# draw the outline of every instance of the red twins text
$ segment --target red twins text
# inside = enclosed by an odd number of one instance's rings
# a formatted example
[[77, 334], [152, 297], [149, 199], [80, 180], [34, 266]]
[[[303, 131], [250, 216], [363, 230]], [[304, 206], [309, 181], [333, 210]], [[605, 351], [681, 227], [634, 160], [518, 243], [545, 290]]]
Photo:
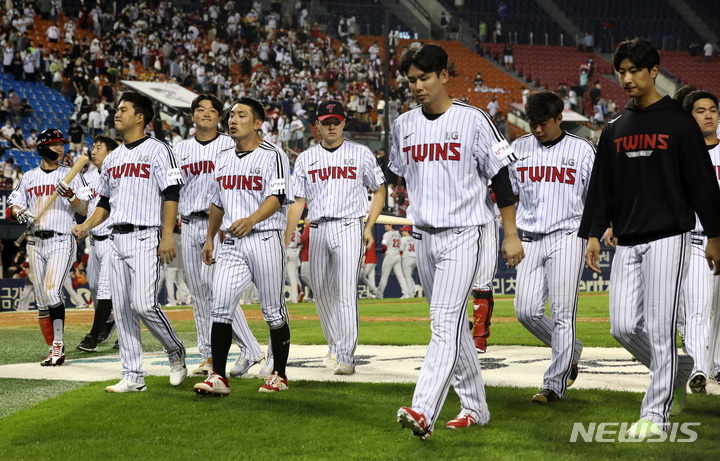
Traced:
[[666, 150], [668, 149], [668, 143], [669, 135], [665, 134], [641, 134], [637, 135], [624, 136], [616, 139], [614, 139], [617, 153], [634, 151], [637, 150], [649, 150], [653, 149]]
[[533, 167], [520, 167], [516, 169], [520, 175], [520, 181], [524, 182], [528, 181], [533, 182], [555, 182], [568, 184], [572, 185], [575, 184], [577, 170], [569, 168], [560, 168], [547, 166]]
[[55, 185], [41, 185], [28, 188], [28, 193], [30, 197], [37, 196], [35, 197], [44, 196], [48, 196], [52, 195], [55, 191]]
[[411, 159], [415, 162], [436, 161], [445, 160], [456, 161], [460, 161], [460, 153], [461, 143], [447, 143], [437, 143], [421, 144], [404, 147], [403, 151], [406, 155], [406, 160], [409, 165]]
[[146, 179], [150, 177], [150, 164], [128, 163], [113, 167], [108, 168], [108, 176], [113, 179], [118, 179], [122, 177], [137, 177]]
[[262, 177], [254, 175], [250, 176], [242, 175], [231, 175], [229, 176], [221, 176], [216, 179], [220, 188], [227, 190], [227, 189], [250, 190], [256, 190], [258, 191], [263, 189], [262, 184]]
[[213, 172], [215, 168], [214, 163], [208, 160], [185, 165], [181, 167], [186, 176], [197, 175], [203, 173], [205, 174]]
[[357, 167], [341, 167], [333, 166], [324, 168], [308, 171], [312, 178], [312, 183], [317, 182], [317, 180], [324, 181], [331, 179], [356, 179], [357, 177], [356, 173]]

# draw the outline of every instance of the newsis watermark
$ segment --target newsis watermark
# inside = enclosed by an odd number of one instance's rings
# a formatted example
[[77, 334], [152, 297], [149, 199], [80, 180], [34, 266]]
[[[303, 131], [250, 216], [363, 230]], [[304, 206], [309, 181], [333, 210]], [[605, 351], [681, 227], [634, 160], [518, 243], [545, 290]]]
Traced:
[[638, 438], [631, 437], [626, 433], [633, 423], [623, 422], [602, 422], [598, 423], [594, 422], [588, 423], [574, 422], [573, 429], [570, 438], [570, 443], [583, 442], [667, 442], [687, 443], [696, 441], [698, 437], [697, 433], [695, 429], [702, 424], [697, 422], [671, 423], [669, 431], [665, 432], [655, 427], [648, 429], [647, 433]]

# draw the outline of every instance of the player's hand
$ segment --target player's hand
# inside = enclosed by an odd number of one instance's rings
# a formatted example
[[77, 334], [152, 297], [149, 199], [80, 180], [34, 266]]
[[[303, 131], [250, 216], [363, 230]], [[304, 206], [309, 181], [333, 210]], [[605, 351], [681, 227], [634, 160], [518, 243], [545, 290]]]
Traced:
[[18, 223], [24, 224], [30, 221], [36, 220], [36, 216], [30, 213], [28, 208], [20, 211], [16, 213], [16, 218]]
[[230, 227], [229, 231], [233, 236], [238, 238], [242, 238], [249, 234], [253, 228], [254, 224], [249, 218], [241, 218], [233, 223]]
[[708, 242], [705, 250], [706, 258], [708, 262], [709, 268], [714, 271], [714, 275], [716, 276], [720, 275], [720, 237], [713, 238], [708, 238]]
[[88, 230], [83, 224], [78, 224], [80, 225], [75, 225], [71, 227], [71, 231], [78, 241], [82, 240], [83, 239], [87, 236], [89, 231]]
[[587, 266], [592, 270], [597, 273], [601, 273], [599, 262], [600, 244], [599, 239], [590, 236], [585, 254], [585, 258]]
[[71, 200], [75, 194], [68, 184], [61, 180], [56, 186], [56, 191], [58, 195], [63, 197], [69, 200]]
[[213, 257], [214, 248], [214, 244], [212, 240], [207, 239], [203, 247], [202, 252], [202, 258], [204, 263], [209, 266], [215, 264], [215, 260]]
[[158, 254], [162, 264], [169, 264], [175, 258], [176, 254], [175, 242], [172, 235], [161, 237], [158, 249]]
[[524, 250], [518, 234], [510, 236], [506, 235], [502, 245], [502, 254], [507, 264], [508, 268], [513, 268], [520, 264], [520, 262], [525, 258]]
[[607, 247], [615, 248], [617, 244], [617, 238], [614, 237], [612, 227], [609, 227], [605, 232], [603, 236], [604, 242]]
[[374, 240], [372, 234], [372, 229], [366, 227], [363, 232], [363, 242], [366, 250], [369, 250], [372, 246]]

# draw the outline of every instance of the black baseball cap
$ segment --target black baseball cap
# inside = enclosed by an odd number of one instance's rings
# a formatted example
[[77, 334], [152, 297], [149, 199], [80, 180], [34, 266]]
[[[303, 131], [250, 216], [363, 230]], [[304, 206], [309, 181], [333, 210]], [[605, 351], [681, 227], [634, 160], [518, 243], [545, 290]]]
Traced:
[[325, 101], [327, 102], [322, 102], [319, 106], [316, 114], [319, 121], [322, 121], [328, 118], [333, 117], [338, 119], [342, 121], [346, 118], [345, 110], [340, 102], [336, 101]]

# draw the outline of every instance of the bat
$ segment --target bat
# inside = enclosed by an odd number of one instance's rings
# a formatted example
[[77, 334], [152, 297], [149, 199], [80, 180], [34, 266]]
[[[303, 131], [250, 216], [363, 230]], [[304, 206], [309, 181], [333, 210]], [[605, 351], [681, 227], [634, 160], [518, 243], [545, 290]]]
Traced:
[[[58, 196], [57, 191], [54, 191], [45, 205], [36, 216], [35, 220], [33, 220], [21, 236], [14, 242], [15, 246], [19, 247], [24, 239], [25, 239], [32, 229], [34, 225], [43, 215], [46, 211], [54, 202]], [[87, 156], [81, 155], [75, 163], [72, 168], [62, 180], [68, 185], [82, 169], [89, 160]]]
[[[381, 214], [377, 217], [376, 224], [404, 225], [413, 225], [408, 219], [396, 216], [384, 215]], [[367, 221], [367, 215], [364, 219]]]

